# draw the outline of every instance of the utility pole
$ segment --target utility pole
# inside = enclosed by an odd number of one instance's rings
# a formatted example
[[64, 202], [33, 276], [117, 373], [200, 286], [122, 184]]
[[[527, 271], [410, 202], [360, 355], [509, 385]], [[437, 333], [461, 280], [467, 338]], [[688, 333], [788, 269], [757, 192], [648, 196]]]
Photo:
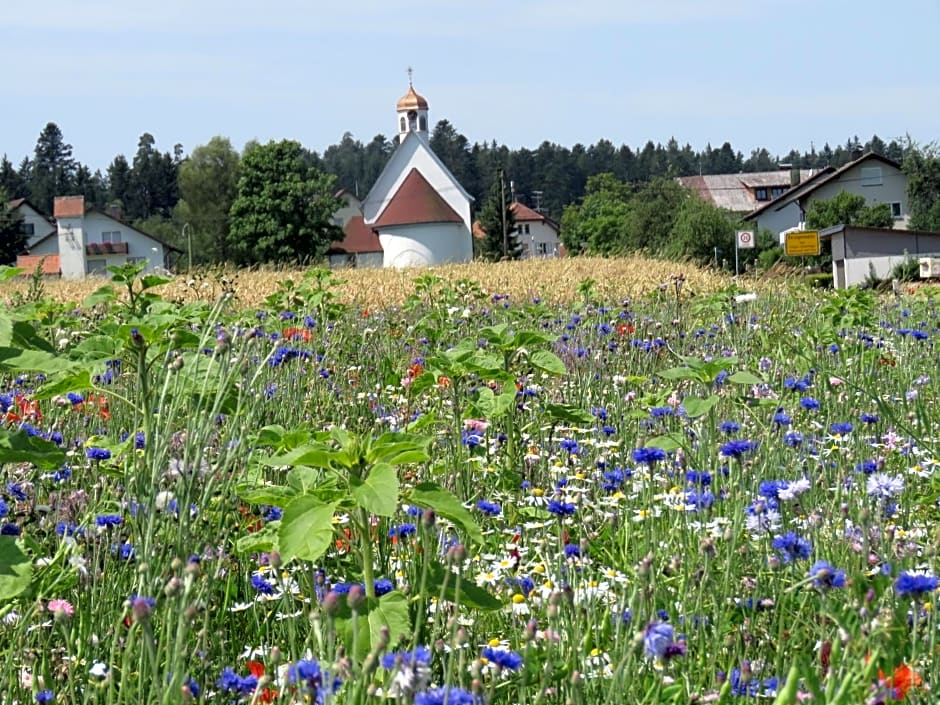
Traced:
[[532, 195], [535, 201], [535, 211], [541, 213], [541, 200], [543, 195], [543, 191], [539, 190], [532, 191]]
[[508, 235], [506, 218], [505, 187], [504, 173], [501, 167], [499, 170], [499, 175], [501, 191], [501, 216], [503, 240], [503, 259], [508, 259]]

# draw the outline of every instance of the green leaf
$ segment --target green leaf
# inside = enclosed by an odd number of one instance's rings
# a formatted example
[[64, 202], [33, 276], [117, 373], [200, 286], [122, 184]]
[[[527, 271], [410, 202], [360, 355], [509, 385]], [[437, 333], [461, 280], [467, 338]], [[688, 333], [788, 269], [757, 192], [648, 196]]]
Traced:
[[658, 448], [667, 451], [673, 451], [682, 447], [682, 437], [678, 434], [667, 434], [648, 439], [645, 443], [646, 446]]
[[87, 368], [79, 371], [57, 375], [43, 383], [39, 389], [33, 396], [36, 399], [46, 399], [65, 394], [72, 391], [77, 392], [83, 391], [92, 388], [91, 376]]
[[394, 515], [398, 507], [400, 485], [396, 470], [392, 465], [385, 463], [379, 463], [372, 466], [364, 480], [352, 484], [351, 491], [359, 506], [376, 515], [390, 517]]
[[559, 376], [566, 374], [567, 370], [563, 361], [555, 354], [546, 350], [537, 350], [528, 357], [528, 362], [537, 369], [547, 373]]
[[413, 631], [410, 621], [407, 598], [401, 593], [397, 591], [392, 591], [379, 598], [369, 611], [368, 618], [372, 645], [379, 643], [382, 630], [387, 627], [389, 631], [389, 646], [394, 647], [402, 637], [407, 636]]
[[688, 367], [675, 367], [662, 370], [655, 374], [659, 377], [664, 379], [677, 380], [699, 380], [699, 374], [694, 370]]
[[428, 577], [428, 584], [429, 594], [436, 595], [441, 595], [448, 601], [483, 611], [492, 611], [499, 610], [503, 603], [483, 588], [463, 578], [460, 583], [459, 594], [457, 588], [458, 576], [436, 562], [431, 562]]
[[[588, 426], [594, 424], [594, 418], [588, 411], [571, 405], [563, 404], [549, 403], [545, 405], [545, 412], [551, 419], [568, 424]], [[649, 416], [645, 412], [644, 417]]]
[[314, 561], [318, 560], [330, 546], [333, 534], [332, 519], [336, 504], [324, 504], [320, 499], [312, 495], [303, 495], [294, 499], [285, 507], [278, 533], [278, 544], [282, 555], [286, 561], [296, 557], [303, 560]]
[[30, 558], [22, 549], [15, 537], [9, 536], [0, 536], [0, 601], [12, 599], [24, 591], [29, 587], [32, 575], [32, 567]]
[[105, 285], [97, 289], [84, 300], [83, 305], [84, 308], [92, 308], [97, 305], [102, 303], [109, 304], [113, 302], [117, 299], [117, 294], [113, 286], [109, 285]]
[[19, 430], [12, 431], [0, 428], [0, 464], [11, 463], [31, 463], [42, 469], [57, 469], [65, 462], [66, 456], [65, 451], [51, 442], [35, 436], [28, 435], [25, 431]]
[[50, 374], [67, 370], [74, 368], [74, 363], [56, 356], [52, 353], [40, 350], [24, 350], [12, 347], [0, 347], [0, 370], [17, 371], [34, 371]]
[[283, 508], [293, 499], [298, 495], [297, 491], [293, 487], [278, 486], [275, 485], [271, 486], [264, 486], [248, 489], [238, 493], [243, 501], [249, 504], [262, 505], [271, 505]]
[[298, 466], [291, 469], [287, 474], [287, 483], [297, 494], [314, 494], [314, 490], [323, 484], [324, 474], [322, 470], [313, 468], [308, 466]]
[[25, 271], [23, 268], [14, 267], [12, 266], [0, 265], [0, 283], [16, 277]]
[[235, 546], [236, 552], [243, 554], [247, 553], [268, 552], [278, 550], [278, 535], [280, 524], [280, 520], [276, 520], [266, 524], [260, 531], [247, 534], [238, 538]]
[[144, 276], [140, 279], [143, 291], [144, 290], [168, 283], [172, 281], [170, 278], [154, 274], [150, 274]]
[[761, 384], [764, 380], [757, 376], [746, 371], [738, 371], [726, 378], [726, 381], [738, 384], [744, 384], [748, 385], [757, 384]]
[[417, 485], [412, 491], [408, 501], [420, 507], [432, 509], [439, 515], [453, 522], [464, 530], [471, 541], [478, 544], [483, 542], [482, 532], [470, 513], [453, 494], [434, 483], [427, 482]]
[[431, 441], [430, 437], [397, 432], [392, 433], [385, 433], [375, 440], [366, 454], [366, 460], [370, 463], [386, 463], [392, 465], [426, 462], [430, 458], [427, 448]]
[[13, 320], [4, 315], [0, 314], [0, 346], [11, 346], [13, 343]]
[[259, 458], [259, 462], [264, 465], [273, 467], [294, 466], [303, 465], [328, 469], [333, 467], [332, 461], [336, 459], [336, 453], [326, 448], [309, 445], [305, 445], [283, 454]]
[[701, 416], [705, 414], [719, 402], [719, 397], [716, 395], [712, 395], [704, 399], [689, 396], [683, 399], [682, 404], [688, 416], [693, 418]]

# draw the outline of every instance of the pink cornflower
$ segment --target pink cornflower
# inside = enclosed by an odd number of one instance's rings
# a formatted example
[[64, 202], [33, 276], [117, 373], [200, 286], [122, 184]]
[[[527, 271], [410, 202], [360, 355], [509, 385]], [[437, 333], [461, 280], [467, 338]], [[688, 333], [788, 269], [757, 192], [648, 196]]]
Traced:
[[47, 607], [48, 611], [52, 612], [57, 617], [72, 617], [74, 614], [74, 607], [69, 601], [62, 599], [53, 599], [48, 602]]

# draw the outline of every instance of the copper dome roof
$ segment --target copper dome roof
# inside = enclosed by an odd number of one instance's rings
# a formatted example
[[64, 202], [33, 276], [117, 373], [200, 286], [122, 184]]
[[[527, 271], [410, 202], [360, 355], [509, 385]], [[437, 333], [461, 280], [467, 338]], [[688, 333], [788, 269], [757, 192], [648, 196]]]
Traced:
[[416, 92], [411, 84], [407, 93], [397, 102], [397, 111], [416, 110], [428, 110], [428, 102], [424, 97], [416, 93]]

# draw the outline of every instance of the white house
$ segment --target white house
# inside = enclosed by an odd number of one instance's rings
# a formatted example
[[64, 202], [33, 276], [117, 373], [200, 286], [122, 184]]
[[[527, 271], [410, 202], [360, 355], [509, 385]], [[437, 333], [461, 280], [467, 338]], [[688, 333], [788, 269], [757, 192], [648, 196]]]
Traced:
[[470, 210], [472, 198], [429, 146], [428, 119], [428, 102], [409, 85], [409, 90], [397, 103], [397, 121], [399, 144], [362, 204], [363, 226], [377, 233], [383, 254], [382, 266], [405, 267], [471, 261], [472, 245]]
[[[78, 279], [90, 275], [106, 275], [106, 266], [137, 262], [147, 262], [147, 269], [167, 268], [169, 252], [180, 250], [105, 213], [94, 209], [86, 209], [83, 196], [56, 197], [54, 204], [55, 230], [29, 247], [27, 256], [19, 257], [16, 265], [29, 269], [45, 257], [51, 264], [57, 260], [59, 274], [65, 279]], [[44, 272], [52, 268], [44, 265]]]
[[833, 283], [835, 288], [843, 289], [862, 283], [871, 275], [883, 279], [889, 276], [894, 267], [908, 259], [931, 255], [935, 257], [940, 253], [940, 233], [914, 230], [848, 226], [840, 224], [820, 231], [820, 239], [831, 240]]
[[744, 219], [753, 222], [757, 228], [767, 228], [779, 235], [788, 229], [802, 228], [808, 210], [813, 201], [829, 199], [844, 191], [865, 197], [867, 205], [889, 204], [894, 221], [894, 229], [906, 229], [909, 215], [907, 201], [907, 178], [897, 162], [874, 153], [868, 153], [838, 169], [828, 167], [810, 178], [748, 214]]
[[515, 202], [510, 205], [516, 227], [516, 236], [519, 243], [524, 246], [524, 258], [555, 257], [561, 255], [562, 247], [559, 235], [559, 224], [542, 214], [521, 203]]
[[27, 249], [54, 232], [56, 228], [53, 221], [42, 213], [27, 199], [21, 198], [8, 202], [7, 207], [21, 217], [21, 230], [27, 237]]

